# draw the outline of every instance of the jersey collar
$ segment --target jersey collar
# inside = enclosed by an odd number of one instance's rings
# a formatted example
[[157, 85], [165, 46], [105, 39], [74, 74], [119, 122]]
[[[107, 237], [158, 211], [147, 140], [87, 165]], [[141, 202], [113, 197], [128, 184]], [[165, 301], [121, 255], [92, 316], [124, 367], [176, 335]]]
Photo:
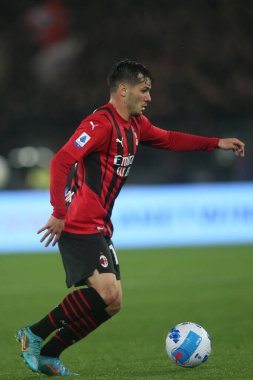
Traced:
[[107, 107], [109, 107], [113, 112], [116, 118], [116, 119], [120, 124], [121, 125], [125, 128], [129, 129], [131, 127], [132, 119], [131, 119], [128, 121], [127, 121], [123, 118], [121, 116], [117, 111], [113, 105], [109, 102], [106, 106]]

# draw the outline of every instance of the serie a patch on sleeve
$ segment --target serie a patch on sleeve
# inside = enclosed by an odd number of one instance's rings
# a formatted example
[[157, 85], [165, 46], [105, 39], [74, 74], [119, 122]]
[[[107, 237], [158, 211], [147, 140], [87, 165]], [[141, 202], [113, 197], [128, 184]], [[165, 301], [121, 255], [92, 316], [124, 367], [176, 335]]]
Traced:
[[89, 141], [91, 137], [85, 132], [84, 132], [74, 141], [74, 145], [78, 148], [83, 148], [84, 145]]

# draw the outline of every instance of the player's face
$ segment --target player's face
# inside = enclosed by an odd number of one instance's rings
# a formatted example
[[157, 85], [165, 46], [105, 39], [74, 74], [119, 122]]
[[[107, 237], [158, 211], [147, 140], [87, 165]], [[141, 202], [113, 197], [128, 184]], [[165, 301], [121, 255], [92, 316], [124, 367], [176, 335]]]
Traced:
[[148, 78], [143, 78], [141, 82], [135, 85], [129, 86], [128, 85], [125, 101], [126, 106], [128, 110], [130, 116], [140, 116], [145, 110], [148, 104], [151, 100], [150, 92], [151, 88], [151, 80]]

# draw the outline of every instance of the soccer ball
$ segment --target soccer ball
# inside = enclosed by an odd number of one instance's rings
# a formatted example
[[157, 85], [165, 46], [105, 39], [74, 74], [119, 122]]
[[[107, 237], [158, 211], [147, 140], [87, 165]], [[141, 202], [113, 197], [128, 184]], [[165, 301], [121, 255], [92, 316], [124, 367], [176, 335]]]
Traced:
[[169, 357], [174, 363], [180, 366], [185, 367], [195, 367], [201, 364], [207, 360], [211, 353], [211, 341], [209, 336], [206, 330], [198, 324], [190, 322], [185, 322], [177, 325], [169, 332], [166, 338], [166, 350]]

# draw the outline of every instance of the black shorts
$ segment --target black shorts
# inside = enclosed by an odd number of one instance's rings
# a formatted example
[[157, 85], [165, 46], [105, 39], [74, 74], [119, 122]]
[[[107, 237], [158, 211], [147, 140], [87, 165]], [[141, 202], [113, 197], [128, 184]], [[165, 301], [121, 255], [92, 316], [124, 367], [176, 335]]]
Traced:
[[104, 237], [101, 233], [91, 234], [72, 234], [62, 231], [58, 244], [66, 274], [66, 281], [67, 287], [85, 285], [88, 277], [90, 277], [96, 269], [100, 273], [114, 273], [119, 281], [120, 279], [120, 270], [117, 256], [111, 240]]

